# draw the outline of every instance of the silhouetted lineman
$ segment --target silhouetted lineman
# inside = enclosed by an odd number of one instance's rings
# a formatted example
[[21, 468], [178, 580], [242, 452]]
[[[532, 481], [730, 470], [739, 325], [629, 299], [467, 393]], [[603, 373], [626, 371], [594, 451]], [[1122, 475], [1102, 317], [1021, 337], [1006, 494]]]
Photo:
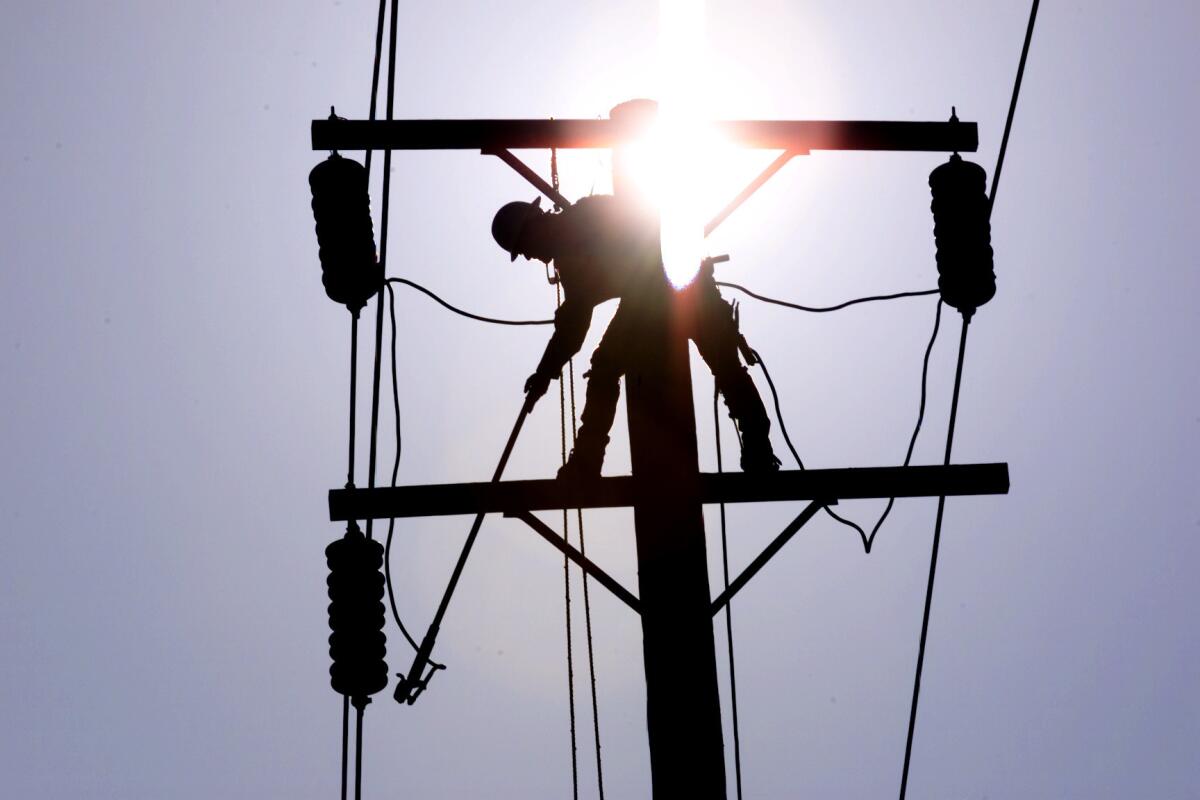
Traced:
[[[657, 223], [638, 209], [607, 195], [585, 197], [558, 214], [542, 211], [539, 200], [508, 203], [497, 212], [492, 223], [492, 236], [514, 261], [519, 254], [555, 266], [566, 298], [555, 315], [555, 330], [534, 373], [527, 380], [523, 389], [535, 402], [581, 346], [589, 328], [594, 307], [609, 299], [620, 299], [620, 306], [591, 359], [585, 403], [575, 446], [567, 463], [559, 471], [559, 478], [598, 477], [619, 397], [619, 379], [626, 372], [628, 353], [637, 345], [636, 315], [629, 304], [654, 292], [661, 283], [661, 260]], [[737, 353], [740, 337], [732, 306], [721, 297], [707, 263], [689, 286], [681, 291], [682, 325], [715, 376], [720, 391], [742, 436], [741, 466], [745, 472], [772, 472], [780, 467], [768, 437], [770, 422], [759, 394]]]

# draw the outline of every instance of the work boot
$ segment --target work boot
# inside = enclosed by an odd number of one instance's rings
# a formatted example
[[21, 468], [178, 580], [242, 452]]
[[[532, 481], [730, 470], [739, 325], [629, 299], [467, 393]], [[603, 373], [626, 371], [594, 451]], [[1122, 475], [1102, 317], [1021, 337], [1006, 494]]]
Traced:
[[753, 474], [773, 473], [779, 470], [781, 463], [774, 453], [768, 437], [764, 435], [758, 436], [743, 435], [743, 443], [740, 464], [744, 473]]
[[557, 476], [559, 480], [570, 481], [593, 480], [599, 478], [604, 456], [605, 447], [608, 441], [608, 437], [604, 437], [597, 443], [591, 443], [582, 439], [577, 440], [576, 446], [571, 452], [566, 463], [558, 471]]

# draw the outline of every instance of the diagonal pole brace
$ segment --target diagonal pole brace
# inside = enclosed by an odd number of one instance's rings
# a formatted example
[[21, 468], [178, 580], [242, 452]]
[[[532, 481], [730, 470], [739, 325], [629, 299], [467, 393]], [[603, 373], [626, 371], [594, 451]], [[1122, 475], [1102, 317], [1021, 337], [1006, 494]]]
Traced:
[[794, 157], [808, 154], [808, 150], [798, 150], [790, 149], [784, 151], [711, 220], [705, 225], [704, 232], [705, 237], [709, 236], [719, 225]]
[[480, 152], [484, 155], [494, 155], [502, 160], [543, 194], [553, 201], [558, 206], [564, 209], [573, 205], [561, 193], [547, 182], [531, 168], [514, 155], [509, 150], [502, 148], [486, 149]]
[[582, 568], [584, 572], [593, 578], [624, 602], [634, 611], [641, 614], [640, 600], [626, 589], [597, 565], [564, 540], [558, 534], [529, 511], [505, 512], [505, 517], [514, 517], [523, 521], [544, 539], [559, 550], [568, 558]]
[[712, 603], [710, 608], [713, 615], [717, 614], [745, 584], [759, 572], [762, 568], [788, 541], [802, 527], [819, 511], [826, 506], [837, 504], [833, 501], [813, 501], [796, 517]]

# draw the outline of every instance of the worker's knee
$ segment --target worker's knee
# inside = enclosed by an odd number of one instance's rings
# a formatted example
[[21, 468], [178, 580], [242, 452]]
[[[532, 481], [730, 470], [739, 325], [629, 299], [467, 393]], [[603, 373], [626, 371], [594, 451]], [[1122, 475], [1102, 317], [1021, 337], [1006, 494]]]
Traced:
[[585, 375], [591, 383], [598, 382], [604, 384], [617, 384], [622, 372], [618, 361], [607, 354], [597, 351], [592, 357], [589, 371]]

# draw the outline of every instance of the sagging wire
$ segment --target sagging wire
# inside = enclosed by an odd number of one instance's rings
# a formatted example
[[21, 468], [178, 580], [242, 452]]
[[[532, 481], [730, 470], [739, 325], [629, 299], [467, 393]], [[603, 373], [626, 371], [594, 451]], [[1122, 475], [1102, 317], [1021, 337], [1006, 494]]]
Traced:
[[461, 309], [449, 303], [427, 288], [415, 282], [404, 278], [395, 277], [387, 279], [386, 283], [396, 283], [406, 285], [423, 293], [448, 310], [461, 316], [478, 321], [492, 324], [510, 326], [532, 326], [551, 325], [555, 323], [553, 319], [524, 320], [502, 319], [484, 316]]
[[831, 306], [822, 307], [808, 306], [760, 295], [741, 285], [729, 282], [715, 281], [716, 285], [734, 289], [740, 291], [753, 298], [764, 302], [811, 313], [825, 313], [844, 309], [855, 305], [864, 303], [930, 295], [939, 293], [938, 289], [904, 292], [885, 295], [868, 296], [847, 301]]
[[[918, 414], [903, 463], [905, 467], [910, 465], [916, 442], [922, 426], [926, 407], [928, 372], [931, 354], [939, 332], [941, 314], [943, 303], [939, 297], [936, 309], [934, 326], [923, 357], [920, 398]], [[890, 513], [896, 498], [892, 497], [888, 499], [887, 505], [872, 529], [870, 534], [863, 541], [865, 551], [869, 553], [875, 537]]]
[[[571, 769], [573, 798], [579, 800], [579, 781], [577, 751], [576, 713], [575, 709], [573, 637], [571, 611], [570, 561], [564, 552], [563, 564], [566, 649]], [[559, 382], [560, 420], [560, 451], [561, 463], [564, 468], [568, 460], [566, 402], [566, 387], [560, 371]], [[565, 506], [562, 510], [563, 538], [569, 545], [569, 511]], [[561, 309], [562, 301], [562, 284], [555, 284], [556, 294], [556, 309]], [[556, 151], [552, 150], [552, 174], [555, 185], [557, 183], [557, 170]], [[574, 420], [572, 416], [572, 432], [574, 428]]]
[[[862, 303], [931, 295], [939, 293], [937, 289], [907, 292], [885, 295], [877, 295], [853, 299], [833, 306], [821, 307], [807, 306], [764, 296], [738, 284], [716, 281], [716, 285], [736, 289], [757, 300], [798, 310], [813, 313], [823, 313], [840, 310]], [[388, 283], [394, 283], [406, 285], [423, 293], [451, 312], [470, 319], [491, 324], [510, 326], [536, 326], [553, 325], [553, 319], [506, 319], [490, 317], [470, 312], [453, 305], [422, 285], [405, 278], [394, 277], [386, 279]]]
[[[910, 439], [903, 466], [909, 466], [918, 436], [923, 424], [926, 405], [928, 370], [931, 354], [939, 332], [942, 302], [939, 297], [936, 309], [933, 330], [925, 350], [922, 365], [919, 409], [917, 419]], [[838, 514], [828, 507], [822, 509], [834, 520], [856, 531], [862, 543], [865, 552], [870, 554], [874, 539], [893, 507], [895, 498], [889, 498], [887, 505], [869, 534], [858, 524]], [[757, 351], [751, 350], [753, 355], [761, 368], [771, 391], [776, 417], [786, 443], [800, 470], [806, 469], [790, 438], [781, 411], [778, 393], [764, 360]], [[908, 294], [899, 296], [912, 296]]]
[[[600, 733], [598, 717], [598, 701], [589, 588], [589, 577], [585, 571], [582, 576], [585, 617], [585, 627], [593, 720], [594, 746], [597, 773], [598, 793], [599, 800], [605, 800]], [[570, 407], [572, 424], [572, 446], [576, 441], [577, 427], [575, 423], [576, 414], [575, 378], [573, 360], [568, 361]], [[577, 507], [576, 511], [579, 534], [581, 556], [586, 557], [586, 546], [583, 522], [582, 509]]]

